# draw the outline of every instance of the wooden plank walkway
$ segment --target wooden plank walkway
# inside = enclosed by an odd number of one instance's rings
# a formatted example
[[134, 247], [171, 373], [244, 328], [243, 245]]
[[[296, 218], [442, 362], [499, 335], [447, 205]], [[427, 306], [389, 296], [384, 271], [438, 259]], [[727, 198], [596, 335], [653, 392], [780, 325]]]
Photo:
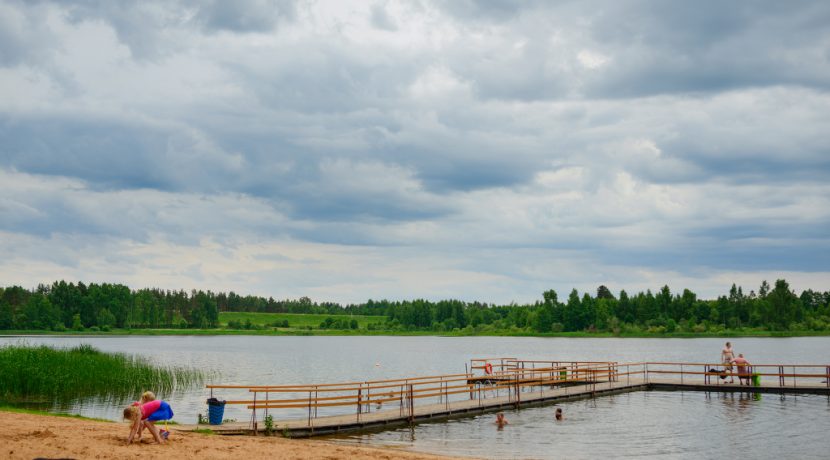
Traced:
[[[663, 391], [746, 392], [757, 393], [792, 393], [830, 395], [830, 388], [825, 384], [799, 384], [795, 386], [783, 386], [771, 379], [761, 382], [761, 386], [752, 386], [724, 383], [717, 379], [711, 379], [710, 383], [705, 383], [703, 376], [699, 375], [694, 378], [647, 378], [631, 375], [620, 377], [619, 381], [611, 382], [607, 381], [549, 388], [541, 386], [537, 389], [527, 388], [517, 394], [502, 387], [501, 395], [413, 406], [413, 415], [396, 405], [368, 413], [326, 416], [308, 419], [274, 420], [274, 432], [278, 435], [293, 437], [305, 437], [351, 431], [379, 429], [433, 420], [439, 420], [497, 411], [509, 408], [536, 406], [636, 391], [658, 390]], [[219, 425], [176, 425], [170, 427], [177, 430], [191, 431], [198, 429], [208, 429], [218, 434], [254, 434], [265, 431], [263, 424], [261, 420], [253, 427], [251, 422], [236, 422]], [[482, 392], [493, 392], [490, 388]]]

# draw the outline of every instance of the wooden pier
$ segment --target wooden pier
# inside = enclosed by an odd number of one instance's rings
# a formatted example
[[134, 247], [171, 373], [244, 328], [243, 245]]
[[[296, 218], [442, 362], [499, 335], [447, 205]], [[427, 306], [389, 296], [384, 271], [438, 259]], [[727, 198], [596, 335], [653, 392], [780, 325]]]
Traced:
[[[726, 384], [720, 372], [711, 372], [722, 367], [716, 364], [698, 363], [634, 363], [520, 360], [513, 358], [472, 359], [467, 373], [373, 381], [302, 385], [251, 386], [231, 385], [208, 385], [212, 396], [240, 393], [250, 396], [244, 399], [227, 399], [226, 404], [245, 405], [251, 412], [251, 420], [217, 425], [175, 425], [174, 429], [184, 430], [209, 429], [218, 434], [255, 434], [264, 432], [291, 437], [305, 437], [343, 432], [377, 429], [498, 411], [503, 409], [527, 407], [643, 390], [812, 394], [830, 395], [830, 365], [759, 365], [738, 369], [747, 384], [739, 385], [739, 374], [725, 374], [736, 382]], [[756, 375], [760, 382], [752, 386], [751, 375]], [[285, 416], [291, 410], [294, 416]]]

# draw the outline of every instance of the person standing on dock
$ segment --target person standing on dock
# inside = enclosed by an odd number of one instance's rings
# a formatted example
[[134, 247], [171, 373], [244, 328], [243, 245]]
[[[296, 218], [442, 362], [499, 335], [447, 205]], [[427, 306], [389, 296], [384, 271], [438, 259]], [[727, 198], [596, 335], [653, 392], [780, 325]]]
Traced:
[[722, 350], [721, 357], [721, 362], [723, 363], [725, 371], [729, 371], [730, 379], [730, 383], [734, 383], [734, 376], [731, 371], [733, 370], [732, 363], [734, 359], [734, 353], [730, 342], [726, 342], [725, 346]]

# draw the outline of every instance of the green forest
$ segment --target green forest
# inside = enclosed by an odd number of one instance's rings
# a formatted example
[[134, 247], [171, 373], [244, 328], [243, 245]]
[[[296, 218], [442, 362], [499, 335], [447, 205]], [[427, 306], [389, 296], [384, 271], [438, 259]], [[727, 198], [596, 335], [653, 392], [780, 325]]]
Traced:
[[[524, 305], [501, 305], [455, 300], [430, 301], [421, 299], [404, 301], [370, 300], [359, 304], [317, 303], [306, 297], [294, 300], [282, 300], [220, 292], [147, 289], [132, 290], [121, 284], [89, 284], [58, 281], [29, 290], [19, 286], [0, 287], [0, 330], [29, 331], [112, 331], [118, 329], [183, 329], [336, 330], [348, 330], [354, 333], [413, 333], [550, 335], [569, 333], [628, 335], [645, 334], [691, 334], [751, 331], [818, 333], [830, 331], [830, 292], [804, 291], [798, 296], [783, 278], [771, 286], [765, 281], [748, 293], [733, 284], [729, 292], [715, 299], [701, 299], [688, 289], [673, 294], [667, 285], [658, 290], [630, 294], [623, 290], [616, 295], [603, 285], [593, 293], [572, 291], [562, 300], [555, 290], [545, 291], [537, 302]], [[232, 321], [221, 325], [219, 312], [278, 313], [329, 315], [317, 325], [292, 325], [287, 319], [264, 325]]]

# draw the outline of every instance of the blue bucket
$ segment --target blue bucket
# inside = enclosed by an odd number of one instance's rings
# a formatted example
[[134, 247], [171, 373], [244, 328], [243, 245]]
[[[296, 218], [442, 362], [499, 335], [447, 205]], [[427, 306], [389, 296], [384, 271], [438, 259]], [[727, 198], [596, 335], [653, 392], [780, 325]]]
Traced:
[[207, 400], [208, 406], [208, 416], [210, 425], [221, 425], [223, 420], [224, 412], [225, 401], [221, 401], [215, 398], [211, 398]]

